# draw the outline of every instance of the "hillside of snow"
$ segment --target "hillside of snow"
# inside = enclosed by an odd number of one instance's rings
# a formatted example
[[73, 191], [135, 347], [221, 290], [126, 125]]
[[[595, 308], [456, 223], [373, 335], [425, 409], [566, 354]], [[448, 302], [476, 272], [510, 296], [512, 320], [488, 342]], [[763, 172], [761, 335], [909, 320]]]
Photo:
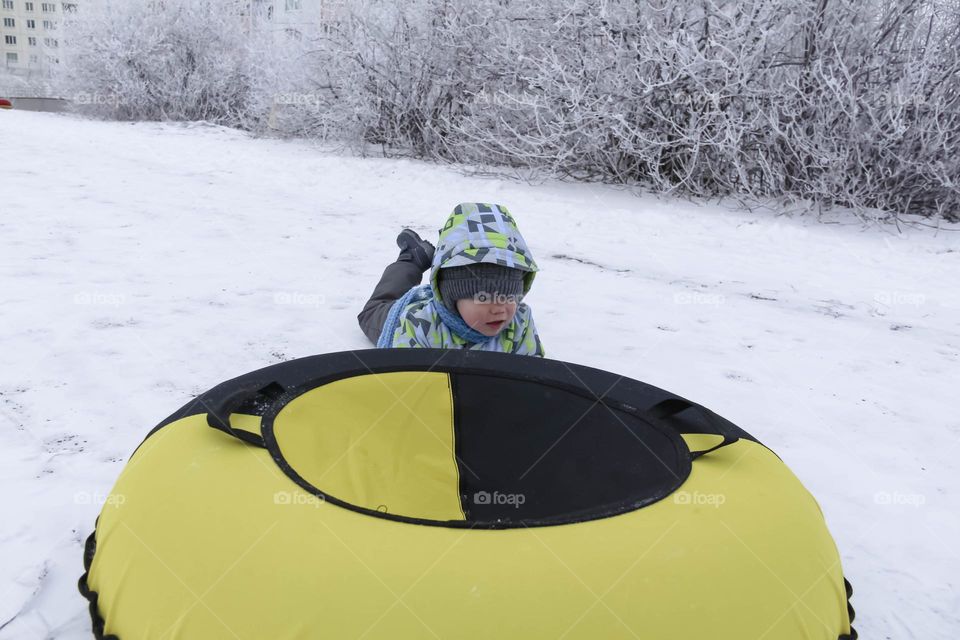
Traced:
[[548, 357], [611, 370], [692, 398], [745, 428], [777, 452], [819, 500], [855, 591], [856, 625], [863, 638], [953, 638], [960, 634], [960, 498], [957, 459], [960, 455], [960, 228], [864, 226], [850, 216], [825, 225], [814, 219], [638, 195], [618, 187], [547, 182], [533, 185], [407, 160], [357, 158], [300, 142], [255, 139], [242, 132], [201, 124], [109, 123], [62, 115], [0, 111], [0, 475], [4, 516], [0, 521], [0, 640], [91, 637], [85, 602], [77, 592], [84, 540], [125, 461], [152, 426], [194, 396], [224, 380], [284, 359], [369, 347], [355, 317], [383, 269], [397, 254], [394, 237], [406, 225], [432, 240], [453, 206], [462, 201], [500, 202], [511, 209], [542, 271], [528, 298]]

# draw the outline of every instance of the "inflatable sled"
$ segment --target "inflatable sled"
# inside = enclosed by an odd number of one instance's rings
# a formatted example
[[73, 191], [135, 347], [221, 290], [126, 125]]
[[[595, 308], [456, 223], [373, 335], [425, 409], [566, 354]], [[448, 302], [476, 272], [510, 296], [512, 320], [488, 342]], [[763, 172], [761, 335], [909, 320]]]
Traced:
[[604, 371], [554, 360], [466, 350], [382, 349], [315, 356], [271, 366], [223, 383], [177, 411], [149, 433], [121, 473], [87, 543], [80, 589], [89, 602], [95, 637], [120, 639], [411, 639], [692, 639], [855, 639], [839, 555], [816, 502], [778, 457], [745, 431], [699, 405], [652, 386]]

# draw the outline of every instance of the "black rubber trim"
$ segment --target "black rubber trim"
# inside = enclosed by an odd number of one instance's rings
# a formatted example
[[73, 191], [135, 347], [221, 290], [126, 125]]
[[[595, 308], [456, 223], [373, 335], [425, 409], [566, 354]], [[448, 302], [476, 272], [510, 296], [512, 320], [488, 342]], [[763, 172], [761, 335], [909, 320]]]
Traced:
[[850, 633], [839, 636], [838, 640], [858, 640], [858, 633], [853, 626], [853, 623], [855, 619], [855, 611], [851, 603], [851, 599], [853, 594], [853, 589], [852, 585], [845, 576], [843, 579], [846, 594], [848, 617], [850, 625]]
[[96, 550], [96, 528], [85, 541], [83, 558], [84, 572], [77, 583], [80, 594], [88, 601], [88, 608], [91, 619], [92, 632], [96, 640], [119, 640], [118, 636], [112, 634], [104, 635], [105, 622], [100, 614], [98, 606], [98, 593], [90, 589], [88, 583], [88, 575]]

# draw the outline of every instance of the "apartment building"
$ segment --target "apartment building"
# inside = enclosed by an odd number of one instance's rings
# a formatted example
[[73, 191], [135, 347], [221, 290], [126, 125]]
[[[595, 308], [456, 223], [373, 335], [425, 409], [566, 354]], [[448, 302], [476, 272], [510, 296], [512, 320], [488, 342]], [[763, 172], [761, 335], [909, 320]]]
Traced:
[[6, 72], [21, 75], [41, 75], [53, 65], [58, 64], [61, 41], [59, 30], [60, 23], [65, 13], [76, 10], [76, 2], [41, 2], [34, 0], [0, 0], [0, 66]]
[[[33, 84], [46, 82], [54, 66], [58, 64], [65, 44], [61, 30], [62, 20], [66, 14], [102, 1], [108, 8], [112, 2], [126, 2], [143, 0], [78, 0], [74, 1], [0, 0], [0, 88], [17, 86], [16, 82]], [[346, 14], [349, 0], [233, 0], [250, 4], [251, 28], [267, 29], [278, 35], [282, 34], [295, 36], [313, 34], [331, 25]]]

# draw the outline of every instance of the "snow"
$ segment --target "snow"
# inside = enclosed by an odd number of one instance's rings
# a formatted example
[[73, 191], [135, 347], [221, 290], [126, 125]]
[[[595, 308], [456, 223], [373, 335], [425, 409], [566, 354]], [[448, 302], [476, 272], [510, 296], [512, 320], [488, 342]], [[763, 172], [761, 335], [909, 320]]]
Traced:
[[202, 124], [108, 123], [64, 115], [0, 111], [0, 339], [3, 345], [0, 403], [0, 479], [4, 517], [0, 522], [0, 639], [90, 637], [86, 603], [74, 588], [82, 569], [82, 544], [126, 459], [152, 426], [197, 394], [225, 379], [284, 359], [368, 346], [355, 317], [386, 263], [396, 257], [395, 234], [406, 225], [432, 238], [452, 207], [460, 201], [494, 201], [510, 207], [542, 270], [529, 297], [548, 357], [599, 367], [645, 381], [696, 400], [744, 427], [776, 451], [819, 500], [855, 590], [856, 626], [865, 638], [948, 638], [960, 633], [958, 469], [960, 453], [960, 295], [960, 228], [864, 226], [847, 216], [825, 225], [807, 217], [638, 195], [620, 187], [468, 176], [454, 168], [407, 160], [362, 159], [304, 142], [255, 139], [242, 132]]

